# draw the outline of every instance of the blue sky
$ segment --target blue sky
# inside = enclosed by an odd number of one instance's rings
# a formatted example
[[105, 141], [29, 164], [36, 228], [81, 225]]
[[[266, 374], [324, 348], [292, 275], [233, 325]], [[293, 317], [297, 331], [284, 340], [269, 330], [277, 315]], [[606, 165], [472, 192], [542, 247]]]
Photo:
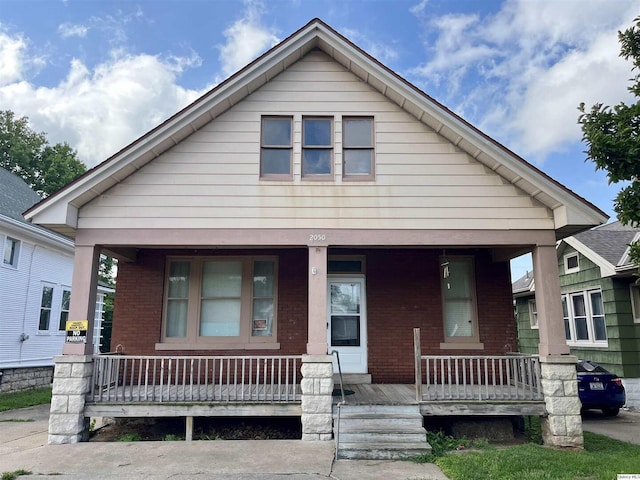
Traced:
[[[612, 200], [620, 187], [608, 184], [604, 172], [595, 172], [592, 163], [586, 163], [577, 116], [579, 102], [612, 104], [633, 99], [627, 91], [630, 64], [619, 58], [618, 30], [628, 28], [640, 13], [640, 0], [289, 0], [143, 0], [105, 1], [91, 0], [0, 0], [0, 109], [10, 109], [20, 116], [28, 116], [34, 130], [46, 132], [51, 143], [67, 141], [89, 167], [98, 163], [180, 109], [316, 16], [454, 111], [613, 217]], [[514, 279], [531, 266], [526, 258], [513, 264]]]

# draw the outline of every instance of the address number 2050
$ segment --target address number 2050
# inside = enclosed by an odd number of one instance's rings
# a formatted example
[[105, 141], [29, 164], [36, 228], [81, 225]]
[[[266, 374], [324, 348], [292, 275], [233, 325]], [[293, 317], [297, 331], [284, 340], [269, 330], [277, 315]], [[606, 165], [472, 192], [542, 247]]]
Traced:
[[312, 242], [325, 241], [326, 239], [326, 235], [324, 234], [310, 234], [309, 237], [309, 241]]

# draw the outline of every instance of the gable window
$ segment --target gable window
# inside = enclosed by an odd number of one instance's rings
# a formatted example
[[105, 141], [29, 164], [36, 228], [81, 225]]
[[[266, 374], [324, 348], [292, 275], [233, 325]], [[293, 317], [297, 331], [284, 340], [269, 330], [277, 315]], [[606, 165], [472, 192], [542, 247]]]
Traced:
[[568, 344], [576, 345], [592, 344], [595, 346], [607, 346], [607, 340], [606, 323], [601, 290], [589, 290], [567, 294], [562, 297], [563, 313], [565, 324], [565, 333]]
[[7, 236], [5, 240], [4, 245], [3, 265], [12, 267], [17, 269], [19, 256], [20, 248], [20, 241], [13, 238]]
[[70, 290], [66, 288], [62, 290], [62, 294], [60, 310], [59, 327], [59, 331], [66, 331], [66, 323], [69, 317], [69, 313], [71, 292]]
[[634, 321], [636, 323], [640, 323], [640, 285], [631, 284], [630, 287], [630, 293], [632, 309]]
[[564, 266], [565, 274], [574, 273], [580, 271], [579, 264], [579, 257], [577, 253], [573, 253], [564, 256]]
[[302, 176], [307, 178], [320, 177], [318, 178], [328, 177], [332, 174], [333, 152], [333, 122], [332, 118], [326, 117], [303, 117], [302, 144]]
[[49, 330], [53, 300], [53, 295], [54, 289], [52, 286], [48, 286], [44, 285], [42, 290], [39, 321], [38, 328], [39, 331], [47, 331]]
[[537, 312], [536, 301], [534, 300], [529, 300], [528, 304], [529, 310], [530, 325], [532, 329], [538, 329], [538, 317]]
[[345, 117], [342, 122], [343, 134], [342, 146], [343, 148], [343, 177], [346, 179], [373, 179], [374, 175], [374, 158], [373, 135], [373, 119], [369, 117]]
[[172, 348], [177, 344], [182, 348], [257, 348], [276, 348], [276, 314], [277, 266], [275, 258], [249, 257], [191, 257], [170, 259], [168, 264], [165, 294], [163, 344], [158, 344], [157, 348]]
[[263, 178], [284, 179], [290, 179], [292, 175], [292, 117], [263, 117], [261, 125], [261, 156], [260, 175]]
[[445, 341], [440, 348], [457, 348], [458, 344], [463, 345], [459, 348], [480, 348], [477, 325], [477, 312], [475, 288], [475, 277], [473, 261], [472, 257], [454, 257], [456, 258], [441, 259], [442, 271], [442, 293], [444, 324], [444, 333]]

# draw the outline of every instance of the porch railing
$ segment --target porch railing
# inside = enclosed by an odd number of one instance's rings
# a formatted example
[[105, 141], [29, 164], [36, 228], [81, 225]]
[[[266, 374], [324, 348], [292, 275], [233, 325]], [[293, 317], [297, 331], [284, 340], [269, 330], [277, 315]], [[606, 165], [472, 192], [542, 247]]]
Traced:
[[285, 356], [144, 356], [122, 355], [96, 355], [94, 359], [94, 370], [90, 394], [87, 398], [89, 402], [293, 402], [301, 402], [301, 392], [299, 387], [301, 360], [301, 355]]
[[539, 359], [537, 355], [513, 354], [488, 356], [421, 355], [419, 329], [415, 328], [414, 335], [416, 401], [504, 401], [508, 402], [529, 401], [543, 401]]

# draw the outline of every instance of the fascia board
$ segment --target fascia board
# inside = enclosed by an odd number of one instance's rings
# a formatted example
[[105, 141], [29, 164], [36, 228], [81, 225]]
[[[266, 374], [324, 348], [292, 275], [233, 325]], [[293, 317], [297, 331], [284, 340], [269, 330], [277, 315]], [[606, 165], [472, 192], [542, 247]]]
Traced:
[[49, 247], [61, 250], [67, 253], [73, 254], [75, 245], [72, 240], [62, 237], [54, 233], [36, 226], [15, 220], [6, 216], [0, 215], [0, 226], [10, 232], [17, 236], [21, 236], [27, 238], [32, 241], [49, 246]]
[[613, 265], [597, 253], [579, 241], [574, 237], [568, 237], [563, 240], [571, 246], [594, 263], [600, 268], [602, 277], [608, 277], [616, 275], [616, 267]]

